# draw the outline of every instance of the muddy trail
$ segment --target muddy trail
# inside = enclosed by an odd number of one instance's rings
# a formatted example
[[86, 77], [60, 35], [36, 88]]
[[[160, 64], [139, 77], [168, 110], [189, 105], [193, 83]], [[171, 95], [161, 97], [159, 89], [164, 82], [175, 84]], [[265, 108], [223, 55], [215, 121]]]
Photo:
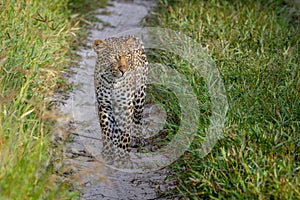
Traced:
[[[65, 175], [74, 181], [75, 186], [81, 193], [81, 199], [125, 200], [134, 199], [144, 200], [149, 199], [177, 199], [174, 197], [167, 197], [163, 194], [168, 190], [175, 186], [170, 180], [165, 180], [169, 172], [167, 167], [153, 172], [141, 173], [127, 173], [112, 169], [106, 166], [98, 158], [102, 149], [100, 126], [98, 120], [95, 102], [94, 83], [93, 79], [94, 67], [96, 60], [96, 55], [93, 51], [92, 46], [92, 41], [99, 39], [104, 39], [127, 30], [140, 27], [140, 23], [143, 18], [148, 15], [150, 10], [155, 6], [155, 1], [141, 1], [110, 1], [109, 6], [99, 9], [96, 16], [102, 23], [97, 23], [94, 28], [90, 31], [87, 44], [79, 48], [77, 53], [81, 56], [78, 66], [73, 67], [69, 80], [74, 86], [72, 91], [64, 101], [64, 105], [60, 107], [61, 112], [68, 116], [59, 122], [63, 128], [58, 135], [66, 135], [66, 131], [70, 135], [63, 149], [65, 158], [66, 170]], [[148, 122], [148, 128], [160, 130], [163, 128], [164, 124], [158, 122], [165, 122], [166, 114], [153, 105], [147, 105], [145, 111], [144, 116], [153, 116], [150, 118], [144, 117], [145, 122]]]

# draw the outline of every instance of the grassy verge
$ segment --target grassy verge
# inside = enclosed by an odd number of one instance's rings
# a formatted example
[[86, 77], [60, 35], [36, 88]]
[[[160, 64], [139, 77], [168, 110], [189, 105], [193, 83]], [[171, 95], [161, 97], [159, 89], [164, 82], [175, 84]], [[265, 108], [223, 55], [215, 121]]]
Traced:
[[[0, 51], [0, 163], [0, 199], [70, 199], [75, 195], [69, 192], [66, 184], [57, 181], [51, 167], [51, 158], [53, 151], [50, 138], [53, 127], [55, 116], [49, 107], [49, 99], [58, 88], [64, 85], [60, 75], [61, 71], [69, 65], [70, 59], [70, 47], [78, 31], [76, 27], [80, 15], [74, 15], [76, 7], [84, 6], [84, 1], [65, 1], [55, 0], [33, 1], [4, 0], [0, 4], [0, 38], [1, 42]], [[79, 19], [85, 19], [84, 15]]]
[[[156, 13], [157, 25], [179, 31], [193, 38], [203, 46], [207, 47], [223, 77], [230, 108], [228, 114], [228, 119], [224, 133], [224, 138], [219, 141], [211, 153], [204, 158], [197, 154], [197, 150], [201, 145], [203, 131], [207, 125], [210, 106], [201, 107], [203, 115], [199, 133], [190, 150], [177, 162], [171, 166], [176, 173], [175, 176], [179, 184], [178, 188], [172, 192], [191, 199], [300, 199], [300, 71], [299, 40], [300, 36], [299, 11], [285, 1], [220, 1], [172, 1], [162, 1]], [[189, 65], [176, 56], [160, 54], [160, 59], [165, 56], [173, 66], [194, 81], [193, 86], [202, 106], [210, 99], [206, 95], [205, 86], [202, 80], [190, 70]]]

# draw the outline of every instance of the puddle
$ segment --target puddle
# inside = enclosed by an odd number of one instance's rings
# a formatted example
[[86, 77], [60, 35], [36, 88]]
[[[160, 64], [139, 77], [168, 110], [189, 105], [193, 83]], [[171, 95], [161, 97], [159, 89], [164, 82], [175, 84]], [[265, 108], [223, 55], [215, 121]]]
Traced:
[[[97, 24], [97, 28], [93, 29], [88, 39], [87, 47], [83, 47], [77, 52], [81, 57], [81, 61], [78, 66], [73, 68], [74, 73], [70, 78], [70, 82], [74, 84], [74, 89], [65, 103], [61, 108], [61, 111], [71, 117], [69, 119], [65, 118], [62, 124], [68, 124], [68, 128], [72, 136], [72, 140], [66, 143], [64, 147], [64, 153], [67, 158], [68, 173], [74, 174], [75, 185], [82, 191], [81, 199], [105, 199], [109, 200], [132, 199], [168, 199], [160, 194], [173, 187], [169, 180], [167, 184], [165, 179], [169, 172], [166, 168], [158, 170], [154, 172], [142, 173], [128, 173], [114, 170], [105, 166], [98, 158], [102, 150], [100, 127], [97, 116], [94, 86], [94, 67], [96, 59], [96, 55], [93, 51], [91, 45], [93, 40], [107, 38], [127, 30], [140, 27], [140, 22], [149, 12], [151, 8], [155, 5], [155, 1], [126, 1], [110, 1], [111, 5], [103, 9], [99, 9], [99, 13], [104, 10], [107, 15], [96, 15], [100, 20], [110, 25], [105, 27], [101, 24]], [[145, 109], [145, 116], [151, 116], [144, 119], [149, 129], [161, 130], [165, 124], [158, 122], [164, 122], [166, 118], [166, 113], [154, 105], [147, 105], [147, 109]], [[177, 199], [173, 197], [169, 199]]]

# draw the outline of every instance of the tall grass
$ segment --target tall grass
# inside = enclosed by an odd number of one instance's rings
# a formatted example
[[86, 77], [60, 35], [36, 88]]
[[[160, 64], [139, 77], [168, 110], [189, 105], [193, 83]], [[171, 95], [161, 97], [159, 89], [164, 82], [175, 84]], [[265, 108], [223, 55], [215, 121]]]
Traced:
[[23, 1], [13, 0], [5, 0], [0, 2], [0, 38], [1, 42], [0, 51], [0, 171], [0, 199], [71, 199], [74, 195], [68, 191], [67, 185], [59, 181], [53, 174], [53, 170], [51, 166], [51, 158], [54, 151], [50, 141], [51, 132], [53, 132], [53, 125], [56, 117], [51, 110], [49, 100], [55, 91], [62, 88], [64, 84], [61, 75], [61, 71], [68, 67], [70, 59], [70, 47], [78, 31], [76, 27], [78, 18], [74, 14], [74, 10], [71, 6], [83, 6], [82, 2], [72, 2], [57, 0], [36, 1], [32, 0]]
[[[196, 152], [201, 145], [203, 130], [209, 125], [205, 123], [209, 117], [209, 106], [202, 107], [203, 119], [199, 128], [200, 132], [189, 151], [177, 162], [171, 166], [176, 173], [175, 177], [180, 185], [173, 192], [190, 199], [300, 199], [300, 67], [299, 44], [300, 36], [299, 11], [286, 1], [240, 1], [236, 0], [228, 1], [215, 0], [211, 1], [167, 1], [161, 1], [155, 15], [157, 25], [179, 31], [193, 38], [208, 49], [223, 77], [230, 108], [228, 112], [228, 118], [224, 134], [224, 138], [219, 141], [210, 154], [203, 158]], [[182, 61], [177, 57], [170, 55], [169, 60], [173, 66], [187, 76], [191, 77], [195, 76], [189, 67], [189, 64]], [[201, 78], [191, 79], [196, 81], [193, 86], [200, 101], [209, 101], [204, 90], [205, 86]]]

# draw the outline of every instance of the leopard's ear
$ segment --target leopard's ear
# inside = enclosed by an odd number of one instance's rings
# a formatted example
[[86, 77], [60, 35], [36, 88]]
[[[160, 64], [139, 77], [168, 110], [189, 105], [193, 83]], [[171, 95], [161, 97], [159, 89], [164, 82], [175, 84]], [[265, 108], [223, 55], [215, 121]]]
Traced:
[[134, 45], [136, 40], [136, 39], [137, 38], [131, 37], [127, 39], [126, 42], [127, 45]]
[[93, 48], [96, 50], [105, 48], [107, 44], [105, 41], [101, 40], [95, 40], [93, 44]]

